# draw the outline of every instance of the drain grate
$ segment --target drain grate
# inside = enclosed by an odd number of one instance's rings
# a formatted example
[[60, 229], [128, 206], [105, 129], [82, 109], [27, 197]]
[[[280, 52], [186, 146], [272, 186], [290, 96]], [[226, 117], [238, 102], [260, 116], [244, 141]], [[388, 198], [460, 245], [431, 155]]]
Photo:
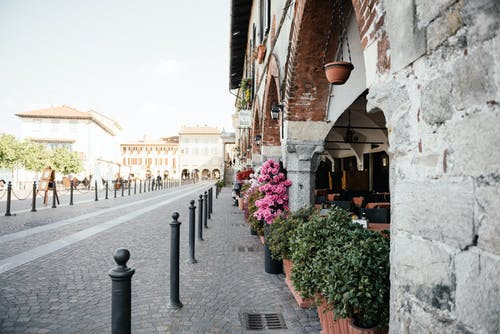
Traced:
[[241, 313], [241, 320], [244, 327], [248, 330], [262, 330], [267, 329], [271, 330], [276, 329], [287, 329], [287, 327], [282, 314], [280, 313], [267, 313], [263, 314], [259, 313]]
[[246, 227], [247, 225], [248, 224], [240, 223], [235, 223], [231, 224], [231, 226], [238, 227]]
[[255, 248], [250, 246], [233, 246], [232, 249], [233, 252], [254, 252], [255, 250]]

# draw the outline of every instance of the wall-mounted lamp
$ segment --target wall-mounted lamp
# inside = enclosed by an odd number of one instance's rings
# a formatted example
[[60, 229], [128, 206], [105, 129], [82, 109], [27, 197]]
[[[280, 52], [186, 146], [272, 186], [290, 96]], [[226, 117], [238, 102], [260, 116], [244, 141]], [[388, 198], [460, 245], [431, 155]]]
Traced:
[[388, 158], [384, 157], [382, 159], [382, 165], [383, 167], [387, 167], [388, 163], [387, 159]]
[[255, 135], [255, 142], [257, 146], [258, 144], [258, 147], [261, 143], [261, 139], [262, 139], [261, 135]]
[[275, 104], [271, 109], [271, 118], [274, 120], [278, 120], [280, 111], [281, 112], [283, 112], [283, 105], [281, 104]]
[[248, 145], [247, 148], [247, 152], [250, 152], [251, 148], [251, 145]]

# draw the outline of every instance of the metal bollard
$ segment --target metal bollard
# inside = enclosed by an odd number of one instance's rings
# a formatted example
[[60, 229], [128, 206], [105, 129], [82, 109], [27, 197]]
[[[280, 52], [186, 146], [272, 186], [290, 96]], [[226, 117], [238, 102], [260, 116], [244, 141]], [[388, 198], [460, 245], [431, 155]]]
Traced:
[[105, 185], [106, 189], [105, 190], [105, 198], [106, 200], [109, 199], [108, 194], [108, 182], [106, 179]]
[[211, 216], [213, 212], [212, 209], [212, 198], [213, 194], [212, 192], [212, 188], [209, 188], [208, 193], [208, 218], [211, 219]]
[[151, 182], [152, 181], [148, 180], [148, 192], [152, 191], [151, 190]]
[[122, 182], [120, 182], [121, 190], [121, 197], [124, 197], [124, 183]]
[[95, 182], [95, 201], [98, 201], [98, 194], [97, 179]]
[[56, 203], [56, 193], [57, 195], [56, 188], [56, 183], [54, 179], [53, 184], [53, 199], [52, 208], [57, 208]]
[[37, 185], [35, 180], [33, 183], [33, 190], [32, 203], [32, 207], [31, 212], [36, 212], [36, 201], [37, 189], [36, 191]]
[[135, 269], [126, 267], [126, 264], [130, 257], [130, 253], [127, 249], [121, 248], [115, 251], [113, 255], [114, 259], [118, 266], [110, 270], [107, 274], [111, 277], [112, 283], [112, 320], [111, 318], [112, 333], [115, 334], [131, 333], [131, 281], [132, 277], [135, 272]]
[[12, 215], [10, 211], [11, 207], [11, 199], [12, 185], [10, 180], [8, 183], [7, 189], [6, 210], [5, 216], [10, 216]]
[[207, 191], [205, 191], [203, 197], [203, 217], [204, 227], [207, 228], [208, 228], [207, 222], [208, 210], [208, 196]]
[[152, 179], [152, 188], [151, 186], [153, 192], [154, 190], [155, 192], [155, 188], [156, 184], [155, 179]]
[[179, 309], [183, 307], [183, 305], [179, 299], [179, 255], [180, 233], [180, 227], [181, 223], [178, 221], [179, 213], [175, 212], [172, 215], [173, 220], [170, 224], [171, 228], [170, 255], [170, 301], [167, 307], [171, 309]]
[[117, 196], [117, 183], [115, 180], [114, 189], [114, 198], [118, 197]]
[[203, 217], [203, 195], [200, 194], [199, 196], [198, 203], [198, 240], [204, 241], [203, 240]]
[[131, 194], [131, 186], [130, 182], [131, 184], [130, 180], [127, 184], [128, 184], [128, 196], [132, 195]]
[[189, 212], [189, 238], [190, 258], [190, 262], [193, 263], [197, 263], [197, 261], [195, 258], [195, 210], [196, 208], [194, 199], [190, 201]]
[[137, 180], [134, 180], [134, 196], [136, 194], [137, 188]]
[[142, 192], [142, 180], [139, 181], [139, 187], [140, 185], [139, 190], [139, 194], [143, 193]]
[[70, 182], [70, 201], [69, 205], [73, 205], [74, 204], [73, 201], [73, 195], [74, 187], [73, 182]]

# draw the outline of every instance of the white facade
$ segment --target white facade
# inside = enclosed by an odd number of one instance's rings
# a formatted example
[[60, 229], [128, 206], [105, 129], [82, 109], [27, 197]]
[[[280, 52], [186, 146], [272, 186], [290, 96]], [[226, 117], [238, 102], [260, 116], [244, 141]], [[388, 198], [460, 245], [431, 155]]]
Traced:
[[218, 178], [222, 173], [224, 165], [224, 145], [220, 131], [214, 128], [204, 127], [183, 127], [179, 133], [180, 168], [183, 178], [200, 178], [204, 179], [211, 178]]
[[82, 159], [84, 170], [81, 174], [86, 176], [91, 175], [100, 175], [105, 178], [111, 178], [115, 168], [119, 162], [119, 133], [121, 129], [118, 123], [94, 111], [82, 112], [65, 106], [16, 114], [21, 118], [21, 137], [36, 142], [43, 143], [50, 149], [62, 146], [67, 147], [72, 151], [77, 152]]

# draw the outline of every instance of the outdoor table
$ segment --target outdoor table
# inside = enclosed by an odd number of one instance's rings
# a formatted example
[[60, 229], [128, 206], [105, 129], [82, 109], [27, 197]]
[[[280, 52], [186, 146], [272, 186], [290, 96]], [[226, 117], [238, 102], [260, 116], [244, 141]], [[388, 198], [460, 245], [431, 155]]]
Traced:
[[390, 202], [371, 202], [366, 204], [365, 208], [369, 209], [374, 208], [390, 208]]

